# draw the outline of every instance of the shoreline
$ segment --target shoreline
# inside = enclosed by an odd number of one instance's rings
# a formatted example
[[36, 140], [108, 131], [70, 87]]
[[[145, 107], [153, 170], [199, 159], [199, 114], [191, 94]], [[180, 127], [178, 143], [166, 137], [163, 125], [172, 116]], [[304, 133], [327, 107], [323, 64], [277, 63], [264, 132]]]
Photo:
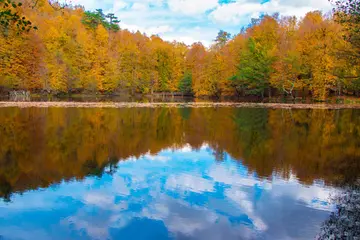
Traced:
[[158, 108], [162, 107], [175, 108], [200, 108], [223, 107], [246, 108], [258, 108], [281, 109], [360, 109], [360, 104], [305, 104], [297, 103], [293, 104], [285, 103], [243, 103], [221, 102], [217, 103], [207, 102], [171, 103], [152, 103], [120, 102], [0, 102], [0, 108], [9, 108], [13, 107], [18, 108]]

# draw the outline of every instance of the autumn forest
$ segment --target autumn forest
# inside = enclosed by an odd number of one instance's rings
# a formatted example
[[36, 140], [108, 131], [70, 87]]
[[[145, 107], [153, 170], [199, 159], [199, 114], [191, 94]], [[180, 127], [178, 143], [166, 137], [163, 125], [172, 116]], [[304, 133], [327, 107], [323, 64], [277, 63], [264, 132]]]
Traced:
[[105, 14], [102, 10], [86, 11], [83, 7], [68, 5], [64, 6], [44, 0], [22, 0], [14, 1], [0, 0], [0, 89], [5, 90], [28, 90], [32, 92], [61, 93], [97, 93], [108, 94], [125, 92], [131, 94], [178, 93], [199, 97], [208, 96], [245, 96], [252, 95], [270, 97], [276, 95], [294, 97], [298, 95], [311, 95], [314, 99], [323, 100], [332, 95], [360, 95], [360, 75], [359, 1], [351, 1], [352, 5], [340, 0], [332, 13], [310, 12], [302, 19], [289, 16], [265, 15], [258, 19], [253, 19], [246, 28], [239, 27], [239, 34], [232, 36], [224, 31], [219, 31], [211, 46], [207, 47], [199, 42], [189, 46], [179, 42], [166, 42], [158, 36], [147, 36], [139, 32], [131, 32], [118, 26], [120, 20], [113, 14]]

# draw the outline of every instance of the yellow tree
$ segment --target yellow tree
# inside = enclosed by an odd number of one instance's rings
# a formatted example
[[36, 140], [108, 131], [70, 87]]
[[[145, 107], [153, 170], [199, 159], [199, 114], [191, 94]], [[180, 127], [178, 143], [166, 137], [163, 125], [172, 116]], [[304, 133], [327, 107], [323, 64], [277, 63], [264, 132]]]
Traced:
[[97, 89], [101, 92], [109, 91], [112, 89], [111, 84], [111, 73], [107, 73], [107, 68], [109, 63], [108, 52], [108, 46], [109, 34], [107, 30], [101, 25], [99, 25], [96, 29], [95, 34], [96, 52], [96, 56], [95, 60], [92, 65], [92, 74], [95, 78], [97, 83]]
[[334, 76], [336, 57], [335, 53], [337, 41], [341, 41], [340, 27], [333, 20], [324, 18], [321, 12], [309, 12], [300, 24], [299, 31], [300, 38], [298, 48], [301, 54], [302, 64], [303, 78], [307, 79], [309, 87], [312, 91], [314, 98], [318, 100], [324, 100], [328, 97], [329, 90], [335, 86], [336, 77]]
[[205, 47], [200, 43], [194, 43], [191, 47], [189, 51], [186, 56], [186, 69], [188, 69], [190, 73], [191, 71], [192, 79], [193, 89], [195, 96], [205, 96], [209, 93], [204, 87], [206, 83], [206, 57], [207, 53]]
[[143, 37], [138, 45], [140, 53], [139, 68], [141, 82], [139, 86], [140, 93], [148, 94], [148, 93], [152, 94], [156, 91], [158, 87], [159, 77], [157, 69], [157, 64], [158, 64], [156, 56], [156, 46], [152, 42], [151, 38]]
[[169, 85], [169, 89], [171, 92], [175, 92], [179, 90], [179, 86], [180, 80], [184, 77], [185, 65], [185, 57], [188, 51], [188, 49], [186, 45], [182, 43], [173, 42], [171, 45], [172, 50], [172, 54], [171, 61], [172, 61], [171, 68], [171, 77]]
[[[67, 79], [68, 79], [66, 67], [63, 56], [62, 46], [65, 42], [69, 40], [67, 36], [62, 33], [59, 29], [55, 27], [55, 23], [54, 26], [50, 26], [48, 30], [44, 34], [43, 38], [46, 49], [46, 54], [45, 61], [47, 69], [48, 75], [47, 79], [45, 81], [45, 86], [48, 90], [64, 92], [68, 91], [68, 84]], [[57, 19], [61, 22], [61, 18]]]
[[243, 90], [241, 85], [236, 84], [236, 82], [234, 78], [234, 76], [236, 76], [238, 70], [238, 66], [242, 56], [242, 54], [247, 47], [247, 37], [246, 37], [244, 32], [241, 32], [232, 39], [225, 47], [224, 51], [227, 57], [225, 59], [227, 72], [229, 83], [229, 85], [226, 85], [230, 88], [228, 91], [230, 95], [234, 94], [234, 93], [239, 96], [243, 94]]
[[224, 83], [226, 78], [225, 73], [225, 63], [223, 55], [217, 50], [213, 49], [213, 51], [211, 51], [207, 54], [206, 59], [206, 68], [205, 66], [206, 72], [204, 73], [205, 77], [205, 80], [202, 87], [203, 93], [205, 95], [220, 97], [222, 93], [223, 86], [222, 86]]
[[[228, 33], [220, 31], [212, 47], [208, 50], [200, 43], [196, 43], [189, 47], [182, 43], [165, 41], [157, 36], [148, 37], [140, 32], [134, 33], [120, 29], [113, 14], [106, 15], [100, 10], [89, 12], [79, 6], [68, 6], [58, 9], [45, 0], [37, 0], [35, 7], [32, 0], [21, 0], [22, 6], [17, 7], [19, 14], [32, 21], [32, 26], [36, 26], [38, 31], [33, 30], [19, 34], [11, 28], [0, 28], [0, 85], [16, 89], [47, 90], [55, 92], [96, 91], [103, 93], [124, 90], [129, 90], [133, 93], [175, 92], [180, 90], [188, 94], [193, 93], [197, 96], [214, 96], [249, 93], [264, 94], [266, 89], [276, 88], [292, 96], [293, 90], [299, 90], [305, 87], [310, 89], [316, 99], [324, 100], [330, 91], [345, 92], [349, 93], [359, 88], [358, 74], [360, 68], [357, 63], [357, 49], [353, 37], [357, 34], [346, 23], [338, 19], [344, 16], [346, 21], [348, 15], [337, 14], [336, 17], [325, 17], [319, 12], [310, 12], [298, 25], [295, 19], [291, 17], [279, 19], [278, 16], [265, 16], [252, 22], [249, 28], [231, 39]], [[346, 42], [341, 36], [348, 36]], [[342, 27], [337, 22], [342, 23]]]
[[299, 79], [300, 73], [300, 56], [296, 48], [297, 38], [297, 19], [294, 17], [285, 17], [280, 20], [279, 29], [279, 36], [277, 46], [276, 55], [276, 59], [273, 65], [273, 71], [270, 77], [270, 82], [273, 87], [290, 96], [294, 97], [293, 90], [301, 88], [301, 83]]
[[121, 73], [120, 78], [120, 84], [122, 87], [130, 89], [131, 93], [135, 94], [139, 86], [139, 82], [140, 74], [138, 70], [139, 69], [140, 55], [141, 53], [132, 33], [126, 30], [119, 32], [120, 36], [121, 42], [116, 50], [120, 52], [120, 69]]

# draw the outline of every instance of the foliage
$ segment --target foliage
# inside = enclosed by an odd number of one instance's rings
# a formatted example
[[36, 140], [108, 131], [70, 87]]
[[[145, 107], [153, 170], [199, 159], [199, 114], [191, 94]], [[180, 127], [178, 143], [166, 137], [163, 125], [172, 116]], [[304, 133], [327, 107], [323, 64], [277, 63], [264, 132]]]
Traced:
[[216, 37], [215, 41], [215, 45], [219, 47], [224, 47], [231, 37], [231, 34], [222, 30], [220, 30], [217, 37]]
[[3, 34], [7, 35], [8, 29], [13, 25], [15, 25], [18, 32], [26, 31], [30, 31], [32, 29], [37, 29], [37, 27], [32, 26], [32, 25], [31, 21], [27, 20], [25, 16], [21, 16], [21, 15], [17, 10], [23, 5], [21, 2], [17, 3], [15, 1], [9, 0], [0, 0], [0, 29]]
[[[102, 10], [103, 9], [96, 9], [96, 11], [92, 12], [87, 10], [84, 14], [82, 21], [83, 24], [91, 29], [95, 29], [100, 25], [109, 30], [116, 31], [120, 30], [120, 28], [118, 24], [120, 22], [117, 17], [113, 14], [112, 13], [105, 15]], [[109, 21], [106, 20], [108, 17]]]
[[[1, 31], [0, 38], [0, 86], [15, 89], [25, 89], [55, 93], [80, 92], [94, 92], [106, 93], [123, 92], [149, 94], [156, 92], [179, 92], [190, 93], [197, 97], [253, 94], [260, 96], [271, 96], [274, 91], [295, 97], [299, 93], [310, 92], [316, 100], [325, 100], [331, 94], [360, 94], [360, 76], [359, 51], [357, 39], [357, 1], [351, 1], [351, 5], [338, 1], [338, 9], [334, 16], [324, 15], [319, 12], [310, 12], [302, 19], [265, 15], [258, 19], [253, 19], [248, 28], [233, 36], [221, 29], [212, 46], [206, 47], [201, 43], [195, 43], [190, 46], [177, 42], [167, 42], [157, 36], [147, 36], [138, 32], [131, 32], [120, 28], [115, 14], [106, 14], [100, 9], [93, 11], [85, 11], [83, 7], [70, 5], [44, 0], [26, 0], [16, 3], [11, 0], [0, 0]], [[40, 31], [29, 31], [33, 25], [39, 27]]]
[[[352, 44], [359, 50], [360, 46], [360, 0], [336, 0], [335, 3], [337, 7], [335, 10], [335, 14], [337, 17], [337, 21], [342, 24], [347, 31], [346, 39]], [[359, 51], [358, 54], [360, 54]]]
[[269, 79], [270, 73], [272, 72], [272, 68], [273, 58], [268, 56], [265, 49], [255, 42], [254, 38], [250, 38], [248, 42], [248, 49], [243, 54], [238, 67], [238, 75], [233, 79], [236, 83], [234, 84], [238, 85], [248, 93], [251, 94], [256, 94], [260, 93], [264, 97], [264, 92], [267, 87], [268, 89]]
[[335, 19], [345, 30], [343, 33], [344, 38], [350, 45], [349, 47], [339, 50], [339, 57], [353, 66], [351, 71], [342, 72], [341, 76], [344, 83], [352, 89], [359, 91], [360, 89], [360, 0], [336, 0], [338, 1], [333, 1], [337, 7], [334, 9]]
[[179, 86], [179, 91], [185, 94], [192, 94], [192, 76], [190, 72], [186, 72], [181, 80], [180, 79]]
[[301, 63], [300, 54], [296, 49], [298, 42], [298, 37], [296, 34], [296, 29], [297, 21], [295, 17], [288, 17], [282, 19], [279, 24], [279, 34], [278, 43], [276, 49], [275, 58], [272, 66], [273, 68], [273, 72], [270, 77], [270, 83], [271, 85], [285, 94], [294, 97], [293, 93], [295, 89], [299, 89], [301, 86], [301, 81], [297, 78], [301, 73]]

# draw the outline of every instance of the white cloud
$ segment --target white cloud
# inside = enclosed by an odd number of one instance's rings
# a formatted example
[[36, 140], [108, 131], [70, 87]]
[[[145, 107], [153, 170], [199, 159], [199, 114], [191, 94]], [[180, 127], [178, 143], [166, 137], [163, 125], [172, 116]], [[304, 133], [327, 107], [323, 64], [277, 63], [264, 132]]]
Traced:
[[271, 14], [279, 12], [282, 15], [288, 15], [300, 17], [303, 17], [307, 12], [317, 10], [329, 11], [331, 8], [331, 4], [326, 0], [315, 0], [317, 1], [309, 0], [295, 0], [291, 1], [285, 0], [271, 0], [263, 4], [257, 2], [246, 0], [239, 0], [233, 3], [225, 4], [221, 5], [210, 14], [210, 16], [215, 22], [220, 23], [227, 23], [231, 24], [246, 23], [252, 18], [257, 18], [263, 13]]
[[120, 0], [115, 0], [113, 4], [113, 7], [112, 12], [117, 12], [121, 10], [122, 9], [126, 8], [128, 5], [129, 4], [125, 2]]
[[183, 14], [189, 15], [200, 14], [204, 13], [208, 10], [210, 10], [218, 6], [218, 0], [168, 0], [168, 5], [171, 11], [175, 12], [179, 12]]
[[259, 17], [262, 13], [266, 13], [270, 14], [278, 12], [282, 15], [294, 15], [298, 17], [304, 16], [306, 12], [316, 10], [330, 11], [331, 6], [328, 0], [271, 0], [267, 3], [261, 4], [261, 0], [235, 0], [229, 3], [219, 4], [218, 0], [71, 0], [75, 4], [79, 4], [85, 6], [87, 10], [94, 10], [101, 7], [106, 13], [113, 12], [121, 20], [120, 27], [134, 32], [139, 31], [148, 35], [158, 35], [168, 41], [179, 41], [190, 45], [196, 42], [202, 42], [206, 47], [210, 46], [218, 31], [222, 29], [235, 34], [238, 33], [241, 27], [248, 24], [251, 18]]
[[132, 6], [131, 8], [136, 11], [146, 11], [148, 8], [148, 4], [141, 3], [135, 2]]
[[182, 42], [188, 45], [191, 45], [196, 42], [202, 42], [203, 46], [209, 47], [211, 44], [212, 40], [217, 33], [218, 29], [214, 28], [213, 29], [209, 28], [192, 27], [194, 28], [183, 29], [185, 28], [178, 29], [171, 32], [168, 32], [162, 35], [162, 38], [167, 41], [175, 41]]

